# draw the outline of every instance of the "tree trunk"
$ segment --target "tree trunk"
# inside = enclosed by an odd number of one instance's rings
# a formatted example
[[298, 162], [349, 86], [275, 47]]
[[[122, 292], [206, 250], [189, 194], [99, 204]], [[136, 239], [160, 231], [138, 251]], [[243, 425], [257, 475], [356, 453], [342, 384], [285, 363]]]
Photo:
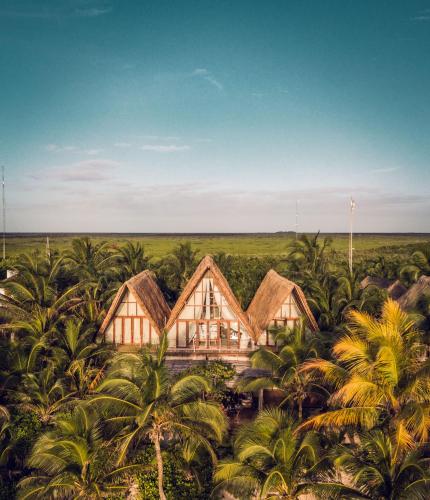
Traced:
[[154, 436], [153, 440], [156, 456], [157, 465], [158, 473], [158, 487], [160, 500], [167, 500], [166, 496], [164, 492], [163, 483], [163, 462], [160, 445], [160, 437], [158, 433]]
[[264, 391], [263, 389], [259, 389], [258, 394], [258, 409], [260, 412], [263, 408], [264, 402]]
[[298, 417], [300, 423], [302, 421], [303, 413], [303, 402], [299, 397], [298, 404]]

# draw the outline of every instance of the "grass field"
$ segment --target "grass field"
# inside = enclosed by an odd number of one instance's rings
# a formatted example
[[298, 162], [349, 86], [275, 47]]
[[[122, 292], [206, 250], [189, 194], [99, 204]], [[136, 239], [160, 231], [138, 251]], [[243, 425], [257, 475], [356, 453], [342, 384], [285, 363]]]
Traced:
[[[230, 254], [243, 255], [281, 255], [288, 252], [288, 246], [295, 238], [294, 234], [288, 233], [282, 234], [245, 234], [167, 235], [90, 234], [86, 235], [97, 241], [108, 241], [114, 244], [123, 244], [126, 240], [139, 241], [143, 243], [148, 254], [154, 257], [161, 257], [169, 253], [178, 243], [190, 241], [201, 255], [208, 253], [212, 254], [223, 251]], [[430, 234], [356, 234], [354, 238], [354, 249], [359, 253], [378, 250], [382, 253], [391, 251], [389, 247], [404, 247], [404, 252], [408, 251], [408, 245], [426, 242], [430, 244]], [[46, 245], [46, 235], [42, 234], [22, 235], [14, 234], [7, 236], [6, 245], [7, 255], [11, 257], [21, 253], [38, 250], [43, 251]], [[71, 240], [75, 237], [84, 235], [54, 234], [49, 234], [51, 249], [63, 250], [70, 245]], [[348, 246], [348, 234], [331, 234], [334, 249], [340, 252], [347, 252]]]

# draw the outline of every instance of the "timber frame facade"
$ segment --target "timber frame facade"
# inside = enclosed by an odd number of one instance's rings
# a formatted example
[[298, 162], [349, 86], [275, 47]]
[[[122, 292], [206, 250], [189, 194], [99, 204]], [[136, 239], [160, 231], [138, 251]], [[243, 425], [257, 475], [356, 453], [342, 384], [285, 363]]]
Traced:
[[302, 291], [299, 286], [278, 274], [273, 270], [269, 271], [261, 283], [247, 311], [242, 309], [227, 281], [210, 255], [202, 259], [171, 311], [151, 271], [144, 271], [126, 282], [119, 289], [100, 329], [100, 333], [106, 342], [115, 344], [119, 350], [135, 350], [145, 345], [157, 345], [163, 330], [168, 333], [168, 358], [179, 370], [194, 360], [221, 359], [233, 363], [239, 372], [249, 366], [249, 353], [262, 345], [273, 345], [273, 340], [269, 330], [273, 327], [293, 326], [304, 317], [310, 331], [316, 331], [318, 327]]

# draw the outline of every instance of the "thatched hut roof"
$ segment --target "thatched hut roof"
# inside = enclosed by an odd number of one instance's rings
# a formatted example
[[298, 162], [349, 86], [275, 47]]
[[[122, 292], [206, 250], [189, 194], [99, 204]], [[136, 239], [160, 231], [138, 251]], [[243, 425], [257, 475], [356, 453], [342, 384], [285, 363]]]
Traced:
[[405, 286], [399, 280], [391, 281], [385, 278], [379, 277], [368, 276], [362, 280], [360, 284], [361, 289], [364, 289], [370, 286], [373, 286], [387, 291], [389, 297], [397, 301], [407, 290]]
[[421, 276], [415, 284], [411, 286], [407, 292], [402, 295], [398, 300], [400, 307], [405, 310], [411, 310], [416, 308], [420, 300], [426, 298], [430, 298], [430, 276]]
[[207, 272], [211, 271], [215, 283], [225, 298], [235, 315], [237, 316], [251, 336], [255, 336], [247, 316], [244, 312], [229, 285], [226, 279], [216, 264], [211, 256], [207, 255], [202, 259], [193, 275], [188, 282], [172, 310], [170, 317], [167, 323], [166, 329], [170, 330], [198, 284]]
[[360, 287], [363, 289], [367, 288], [369, 286], [374, 286], [378, 288], [387, 289], [389, 288], [392, 282], [386, 278], [370, 276], [366, 276], [360, 283]]
[[407, 289], [400, 281], [401, 280], [397, 280], [391, 284], [388, 288], [387, 291], [389, 296], [394, 300], [398, 300], [402, 295], [406, 293]]
[[281, 306], [287, 299], [292, 294], [298, 306], [302, 313], [307, 318], [309, 327], [314, 331], [318, 331], [318, 326], [314, 317], [309, 307], [302, 289], [295, 283], [281, 276], [275, 270], [270, 270], [261, 283], [247, 311], [253, 326], [258, 332], [258, 336], [268, 328], [271, 320], [273, 319]]
[[159, 335], [161, 334], [170, 315], [170, 309], [161, 291], [156, 282], [154, 274], [150, 270], [145, 270], [132, 278], [123, 284], [118, 291], [99, 331], [103, 334], [111, 321], [127, 290], [132, 294]]

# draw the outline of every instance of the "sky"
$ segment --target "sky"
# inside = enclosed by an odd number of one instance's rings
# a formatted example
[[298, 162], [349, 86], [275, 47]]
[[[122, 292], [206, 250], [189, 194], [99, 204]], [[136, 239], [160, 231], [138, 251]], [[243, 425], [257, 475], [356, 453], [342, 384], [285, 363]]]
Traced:
[[124, 0], [0, 0], [0, 162], [6, 169], [7, 228], [12, 232], [265, 232], [294, 230], [296, 201], [299, 208], [300, 231], [348, 232], [350, 196], [356, 201], [354, 228], [360, 232], [430, 232], [430, 0], [326, 0], [232, 0], [140, 1]]

